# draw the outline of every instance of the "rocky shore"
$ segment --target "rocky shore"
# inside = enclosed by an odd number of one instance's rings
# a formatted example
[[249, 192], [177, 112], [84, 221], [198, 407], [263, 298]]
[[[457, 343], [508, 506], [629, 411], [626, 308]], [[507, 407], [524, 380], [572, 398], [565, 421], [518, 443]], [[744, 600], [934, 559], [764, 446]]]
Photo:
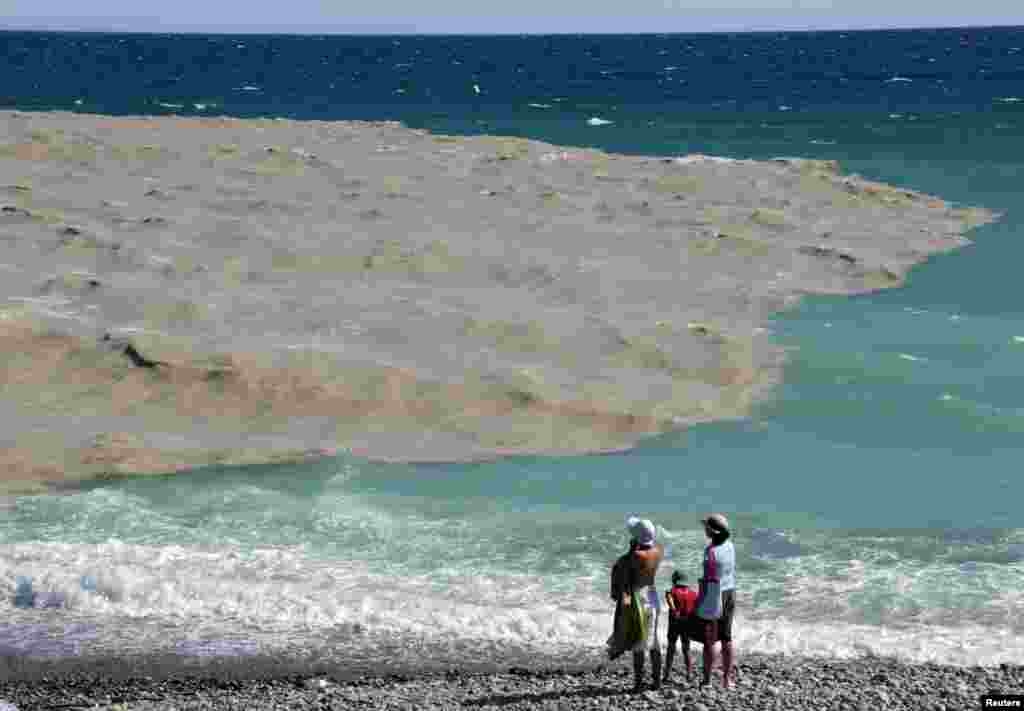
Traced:
[[140, 671], [132, 663], [111, 665], [104, 673], [50, 669], [40, 675], [13, 674], [21, 680], [0, 680], [0, 709], [103, 709], [107, 711], [202, 711], [225, 709], [256, 711], [287, 708], [416, 710], [421, 709], [589, 710], [634, 709], [684, 709], [688, 711], [750, 711], [775, 708], [781, 711], [866, 710], [948, 711], [980, 708], [981, 694], [1024, 694], [1024, 666], [976, 667], [971, 668], [934, 665], [910, 665], [883, 658], [864, 658], [847, 660], [748, 655], [739, 660], [738, 682], [728, 691], [716, 684], [702, 689], [678, 670], [676, 679], [659, 690], [632, 694], [632, 674], [627, 661], [591, 669], [511, 668], [484, 673], [452, 670], [436, 673], [407, 672], [380, 676], [354, 676], [344, 670], [310, 667], [304, 671], [275, 667], [273, 660], [247, 665], [245, 673], [211, 669], [186, 674], [162, 672], [152, 667]]

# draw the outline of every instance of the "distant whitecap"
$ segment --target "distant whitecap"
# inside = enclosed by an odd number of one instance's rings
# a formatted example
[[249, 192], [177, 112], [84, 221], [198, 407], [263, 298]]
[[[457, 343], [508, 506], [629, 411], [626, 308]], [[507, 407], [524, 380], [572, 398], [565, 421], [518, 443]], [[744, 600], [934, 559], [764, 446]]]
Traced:
[[597, 117], [593, 117], [587, 120], [587, 124], [591, 126], [601, 126], [610, 124], [614, 123], [612, 121], [604, 119]]
[[528, 106], [534, 108], [545, 109], [552, 108], [552, 104], [534, 103], [529, 103]]
[[244, 85], [237, 88], [237, 90], [246, 91], [261, 91], [261, 87], [250, 85]]
[[1004, 103], [1017, 103], [1022, 101], [1022, 99], [1018, 97], [1000, 97], [995, 100]]
[[912, 82], [912, 79], [900, 76], [895, 76], [885, 81], [888, 83], [907, 82]]

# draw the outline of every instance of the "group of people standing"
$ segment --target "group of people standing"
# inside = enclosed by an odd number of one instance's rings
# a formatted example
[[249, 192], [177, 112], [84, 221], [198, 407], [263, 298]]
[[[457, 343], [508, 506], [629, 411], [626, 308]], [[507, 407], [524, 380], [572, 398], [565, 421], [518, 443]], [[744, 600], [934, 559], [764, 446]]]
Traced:
[[618, 558], [611, 571], [611, 598], [616, 604], [614, 630], [608, 642], [609, 658], [613, 659], [627, 651], [632, 651], [635, 681], [634, 691], [642, 691], [646, 656], [650, 656], [654, 690], [669, 680], [677, 642], [681, 642], [688, 676], [692, 676], [693, 666], [690, 654], [690, 641], [703, 643], [703, 684], [710, 684], [715, 658], [715, 644], [721, 643], [722, 683], [728, 688], [733, 668], [732, 626], [735, 603], [735, 553], [728, 520], [724, 515], [715, 513], [700, 520], [709, 542], [704, 550], [702, 572], [696, 591], [685, 584], [685, 576], [678, 570], [673, 572], [671, 589], [664, 594], [668, 611], [668, 651], [663, 670], [658, 633], [662, 604], [654, 582], [664, 555], [664, 548], [656, 539], [656, 528], [651, 521], [634, 516], [627, 519], [627, 528], [631, 536], [629, 551]]

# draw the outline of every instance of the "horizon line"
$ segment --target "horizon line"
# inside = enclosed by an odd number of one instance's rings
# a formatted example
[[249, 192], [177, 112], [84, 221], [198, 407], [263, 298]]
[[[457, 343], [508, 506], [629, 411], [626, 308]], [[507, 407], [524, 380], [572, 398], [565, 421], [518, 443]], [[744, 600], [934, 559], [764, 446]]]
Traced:
[[974, 24], [877, 26], [857, 27], [743, 29], [718, 29], [675, 31], [630, 31], [624, 32], [582, 31], [578, 32], [560, 31], [489, 32], [485, 31], [446, 32], [436, 31], [356, 31], [330, 30], [318, 32], [297, 30], [287, 31], [257, 31], [246, 29], [233, 30], [221, 28], [204, 30], [198, 29], [158, 30], [144, 29], [59, 28], [36, 26], [21, 27], [0, 25], [0, 32], [5, 33], [146, 35], [174, 35], [274, 37], [314, 37], [319, 36], [342, 37], [546, 37], [569, 36], [653, 36], [760, 34], [790, 34], [929, 31], [952, 30], [1001, 30], [1024, 29], [1024, 24], [983, 24]]

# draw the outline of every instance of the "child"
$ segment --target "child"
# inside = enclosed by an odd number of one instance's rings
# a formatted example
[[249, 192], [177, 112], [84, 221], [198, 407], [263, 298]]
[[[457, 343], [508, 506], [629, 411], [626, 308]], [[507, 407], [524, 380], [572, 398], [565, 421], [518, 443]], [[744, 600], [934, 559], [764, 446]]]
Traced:
[[668, 649], [664, 673], [664, 681], [668, 683], [677, 640], [681, 640], [684, 659], [687, 669], [687, 678], [691, 676], [693, 671], [692, 660], [690, 654], [690, 630], [691, 616], [696, 606], [698, 596], [697, 591], [690, 589], [685, 583], [684, 575], [679, 571], [675, 571], [672, 576], [672, 589], [664, 594], [670, 611], [668, 629]]

